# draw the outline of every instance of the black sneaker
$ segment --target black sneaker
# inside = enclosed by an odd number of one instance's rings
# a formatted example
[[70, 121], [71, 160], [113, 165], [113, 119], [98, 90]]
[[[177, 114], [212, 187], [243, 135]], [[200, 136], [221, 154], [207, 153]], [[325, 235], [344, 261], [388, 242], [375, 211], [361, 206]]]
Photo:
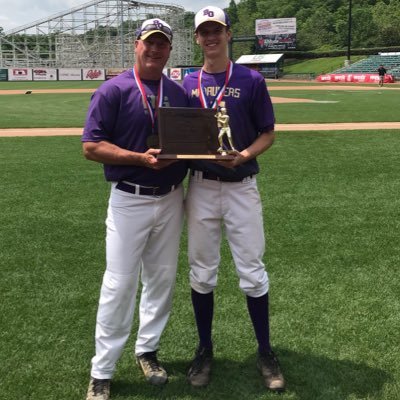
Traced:
[[138, 364], [141, 368], [147, 381], [154, 385], [161, 385], [166, 383], [168, 379], [167, 373], [163, 367], [159, 363], [157, 358], [156, 351], [152, 352], [145, 353], [141, 355], [136, 358]]
[[103, 379], [91, 378], [90, 381], [88, 390], [86, 400], [109, 400], [110, 398], [110, 379]]
[[265, 386], [269, 389], [276, 392], [283, 392], [285, 389], [285, 385], [284, 378], [281, 371], [278, 359], [277, 358], [273, 351], [265, 354], [259, 354], [257, 362], [257, 367], [261, 373], [263, 377]]
[[192, 362], [189, 369], [187, 374], [187, 378], [191, 385], [195, 387], [200, 387], [205, 386], [209, 383], [210, 379], [211, 367], [213, 357], [213, 353], [212, 349], [207, 348], [203, 347], [199, 347], [196, 351], [195, 357]]

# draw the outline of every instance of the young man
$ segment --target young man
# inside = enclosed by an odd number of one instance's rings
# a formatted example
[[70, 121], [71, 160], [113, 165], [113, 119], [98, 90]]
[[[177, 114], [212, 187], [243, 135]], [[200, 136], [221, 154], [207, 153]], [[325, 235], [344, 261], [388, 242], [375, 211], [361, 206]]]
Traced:
[[387, 71], [384, 67], [383, 65], [380, 65], [378, 69], [377, 69], [379, 77], [379, 86], [381, 86], [382, 87], [384, 83], [384, 78]]
[[183, 191], [181, 183], [187, 173], [184, 163], [156, 160], [160, 149], [149, 148], [148, 142], [157, 131], [157, 109], [162, 106], [187, 106], [187, 97], [183, 88], [161, 74], [171, 52], [172, 34], [171, 27], [160, 19], [156, 18], [145, 21], [138, 32], [135, 47], [136, 62], [133, 68], [104, 83], [92, 97], [82, 138], [84, 154], [87, 159], [103, 163], [106, 180], [112, 182], [106, 222], [106, 268], [101, 289], [96, 326], [96, 353], [92, 360], [91, 377], [86, 400], [108, 400], [110, 395], [110, 381], [131, 329], [139, 280], [141, 278], [140, 322], [135, 349], [137, 361], [148, 381], [156, 385], [166, 383], [167, 373], [158, 362], [156, 354], [161, 336], [169, 316], [176, 274], [179, 240], [183, 218]]
[[240, 280], [240, 287], [246, 295], [248, 309], [258, 343], [258, 367], [262, 374], [266, 387], [274, 391], [284, 391], [284, 381], [277, 358], [271, 348], [269, 337], [268, 294], [268, 276], [262, 261], [265, 245], [261, 202], [256, 183], [256, 174], [260, 171], [255, 157], [268, 149], [274, 142], [274, 116], [271, 102], [263, 77], [257, 72], [231, 62], [228, 57], [228, 44], [231, 38], [229, 18], [222, 10], [212, 5], [200, 10], [195, 17], [195, 37], [204, 54], [204, 64], [201, 70], [185, 77], [183, 84], [188, 94], [191, 107], [215, 108], [224, 107], [229, 115], [229, 122], [234, 146], [237, 151], [234, 161], [215, 163], [197, 161], [191, 163], [191, 174], [186, 203], [188, 227], [190, 278], [192, 290], [192, 300], [199, 337], [199, 345], [194, 359], [188, 371], [188, 380], [194, 386], [203, 386], [209, 383], [213, 356], [212, 325], [214, 300], [213, 291], [217, 283], [217, 276], [220, 259], [221, 223], [223, 223]]

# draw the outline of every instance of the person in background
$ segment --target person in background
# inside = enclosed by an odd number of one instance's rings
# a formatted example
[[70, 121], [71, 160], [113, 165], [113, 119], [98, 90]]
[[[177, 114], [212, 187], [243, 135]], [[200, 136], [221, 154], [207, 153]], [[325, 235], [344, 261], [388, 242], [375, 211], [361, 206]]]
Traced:
[[381, 64], [377, 70], [379, 77], [379, 86], [382, 87], [384, 83], [384, 79], [387, 71], [382, 64]]

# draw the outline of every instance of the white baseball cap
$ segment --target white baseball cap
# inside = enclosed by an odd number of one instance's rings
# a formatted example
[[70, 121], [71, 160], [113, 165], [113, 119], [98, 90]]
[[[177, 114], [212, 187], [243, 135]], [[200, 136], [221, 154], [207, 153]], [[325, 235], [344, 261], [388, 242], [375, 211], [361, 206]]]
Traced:
[[151, 19], [145, 20], [142, 24], [140, 30], [139, 28], [136, 35], [137, 39], [144, 40], [154, 33], [161, 33], [166, 36], [169, 42], [172, 43], [172, 39], [173, 35], [172, 30], [169, 24], [162, 20], [158, 18]]
[[195, 27], [195, 31], [197, 31], [198, 27], [202, 24], [209, 21], [220, 23], [221, 25], [229, 27], [230, 25], [230, 21], [228, 15], [221, 9], [217, 7], [213, 6], [206, 6], [196, 13], [195, 17], [195, 21], [194, 23]]

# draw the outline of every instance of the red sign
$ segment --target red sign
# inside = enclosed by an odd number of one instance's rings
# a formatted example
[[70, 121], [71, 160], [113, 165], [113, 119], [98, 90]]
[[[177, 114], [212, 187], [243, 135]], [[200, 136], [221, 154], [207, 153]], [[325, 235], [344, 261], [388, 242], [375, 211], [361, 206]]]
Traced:
[[28, 74], [28, 70], [26, 69], [13, 69], [13, 75], [16, 76], [27, 76]]
[[92, 69], [88, 71], [86, 75], [86, 78], [93, 79], [99, 78], [102, 74], [102, 72], [103, 71], [99, 70]]
[[176, 69], [171, 69], [170, 72], [170, 78], [173, 80], [180, 80], [181, 78], [181, 69], [179, 68], [174, 68]]
[[[350, 73], [348, 74], [331, 74], [321, 75], [317, 77], [317, 81], [322, 82], [346, 82], [367, 83], [379, 83], [379, 74], [374, 74], [364, 73], [366, 74], [358, 73]], [[384, 83], [394, 83], [394, 76], [386, 74], [384, 78]]]

